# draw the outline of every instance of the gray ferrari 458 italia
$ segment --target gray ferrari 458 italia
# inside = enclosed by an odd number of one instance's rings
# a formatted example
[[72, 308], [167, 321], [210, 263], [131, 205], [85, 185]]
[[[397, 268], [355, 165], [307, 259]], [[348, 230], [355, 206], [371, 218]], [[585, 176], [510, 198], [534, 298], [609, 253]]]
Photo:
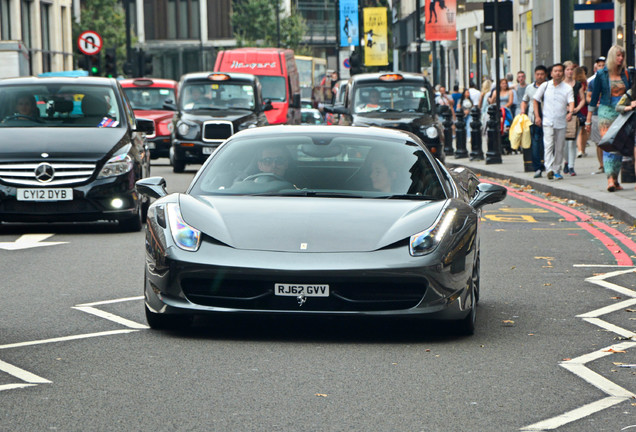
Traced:
[[145, 311], [151, 328], [183, 327], [197, 314], [292, 314], [346, 316], [384, 316], [424, 318], [446, 321], [464, 334], [473, 334], [480, 287], [480, 256], [479, 225], [481, 206], [505, 199], [506, 188], [482, 182], [469, 170], [462, 168], [450, 170], [432, 156], [416, 135], [398, 130], [336, 126], [274, 126], [241, 131], [222, 144], [200, 169], [186, 193], [167, 194], [164, 179], [157, 177], [137, 181], [137, 191], [157, 200], [149, 207], [146, 232]]

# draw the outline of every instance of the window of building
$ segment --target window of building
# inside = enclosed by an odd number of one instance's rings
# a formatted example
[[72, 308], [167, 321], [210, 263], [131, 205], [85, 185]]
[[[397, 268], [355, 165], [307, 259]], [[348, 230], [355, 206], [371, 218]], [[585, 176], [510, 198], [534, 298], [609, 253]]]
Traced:
[[7, 40], [11, 40], [11, 32], [10, 9], [10, 0], [0, 0], [0, 39]]
[[21, 5], [21, 13], [22, 35], [22, 41], [24, 42], [28, 49], [32, 49], [32, 43], [31, 20], [31, 1], [22, 0]]
[[200, 39], [200, 21], [199, 0], [144, 0], [144, 10], [146, 11], [145, 28], [146, 37], [148, 40], [167, 39]]
[[51, 55], [52, 57], [51, 48], [51, 40], [50, 22], [51, 4], [45, 3], [40, 3], [41, 23], [42, 51], [42, 71], [47, 72], [51, 71]]

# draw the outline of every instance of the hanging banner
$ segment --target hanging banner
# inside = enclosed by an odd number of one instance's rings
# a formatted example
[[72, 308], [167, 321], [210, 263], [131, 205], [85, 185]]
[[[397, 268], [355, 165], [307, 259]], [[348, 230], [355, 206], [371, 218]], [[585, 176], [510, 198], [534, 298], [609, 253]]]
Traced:
[[425, 27], [425, 40], [430, 41], [457, 40], [456, 19], [456, 0], [425, 0], [425, 16], [426, 20]]
[[364, 49], [365, 66], [384, 66], [388, 65], [388, 36], [387, 17], [388, 15], [387, 8], [381, 7], [376, 7], [372, 8], [363, 8], [364, 37], [365, 45]]
[[358, 0], [340, 0], [339, 5], [340, 41], [340, 47], [353, 46], [359, 46], [360, 36], [359, 38]]
[[574, 30], [614, 29], [615, 14], [613, 3], [602, 3], [598, 4], [574, 4]]

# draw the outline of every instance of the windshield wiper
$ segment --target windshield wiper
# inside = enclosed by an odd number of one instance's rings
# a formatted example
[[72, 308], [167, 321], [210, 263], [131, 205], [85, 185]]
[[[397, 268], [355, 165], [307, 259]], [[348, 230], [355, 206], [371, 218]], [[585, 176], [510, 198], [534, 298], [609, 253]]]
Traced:
[[385, 195], [376, 197], [374, 198], [383, 199], [395, 199], [416, 200], [436, 200], [436, 197], [426, 195], [416, 194], [395, 194], [393, 195]]
[[299, 190], [295, 191], [284, 192], [279, 194], [281, 196], [296, 196], [319, 197], [326, 197], [349, 198], [363, 198], [363, 195], [348, 192], [326, 191], [304, 190]]

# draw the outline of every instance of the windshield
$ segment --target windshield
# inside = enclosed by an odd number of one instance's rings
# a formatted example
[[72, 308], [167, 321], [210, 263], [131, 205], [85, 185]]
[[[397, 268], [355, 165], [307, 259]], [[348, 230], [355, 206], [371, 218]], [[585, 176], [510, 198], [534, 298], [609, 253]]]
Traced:
[[286, 93], [286, 87], [285, 78], [280, 76], [258, 76], [262, 89], [262, 95], [263, 99], [270, 99], [271, 101], [284, 102], [287, 100]]
[[196, 195], [252, 195], [348, 197], [378, 199], [385, 198], [436, 200], [445, 199], [444, 190], [429, 158], [421, 147], [410, 141], [400, 141], [362, 136], [339, 135], [332, 133], [308, 134], [289, 133], [279, 136], [240, 138], [230, 141], [217, 152], [197, 178], [190, 193]]
[[254, 110], [255, 106], [255, 101], [254, 86], [241, 82], [216, 82], [212, 83], [206, 81], [204, 82], [196, 82], [186, 83], [183, 88], [181, 96], [181, 108], [186, 111], [198, 109], [226, 109], [230, 108]]
[[166, 102], [170, 102], [174, 103], [176, 101], [174, 89], [171, 88], [129, 87], [127, 88], [123, 88], [134, 110], [166, 110], [162, 105]]
[[377, 111], [380, 112], [408, 112], [431, 113], [431, 98], [427, 87], [416, 83], [400, 81], [400, 82], [385, 83], [381, 82], [358, 85], [353, 96], [354, 113], [361, 113]]
[[120, 127], [121, 117], [120, 106], [111, 87], [103, 86], [98, 86], [51, 84], [45, 85], [21, 85], [0, 87], [0, 127]]

